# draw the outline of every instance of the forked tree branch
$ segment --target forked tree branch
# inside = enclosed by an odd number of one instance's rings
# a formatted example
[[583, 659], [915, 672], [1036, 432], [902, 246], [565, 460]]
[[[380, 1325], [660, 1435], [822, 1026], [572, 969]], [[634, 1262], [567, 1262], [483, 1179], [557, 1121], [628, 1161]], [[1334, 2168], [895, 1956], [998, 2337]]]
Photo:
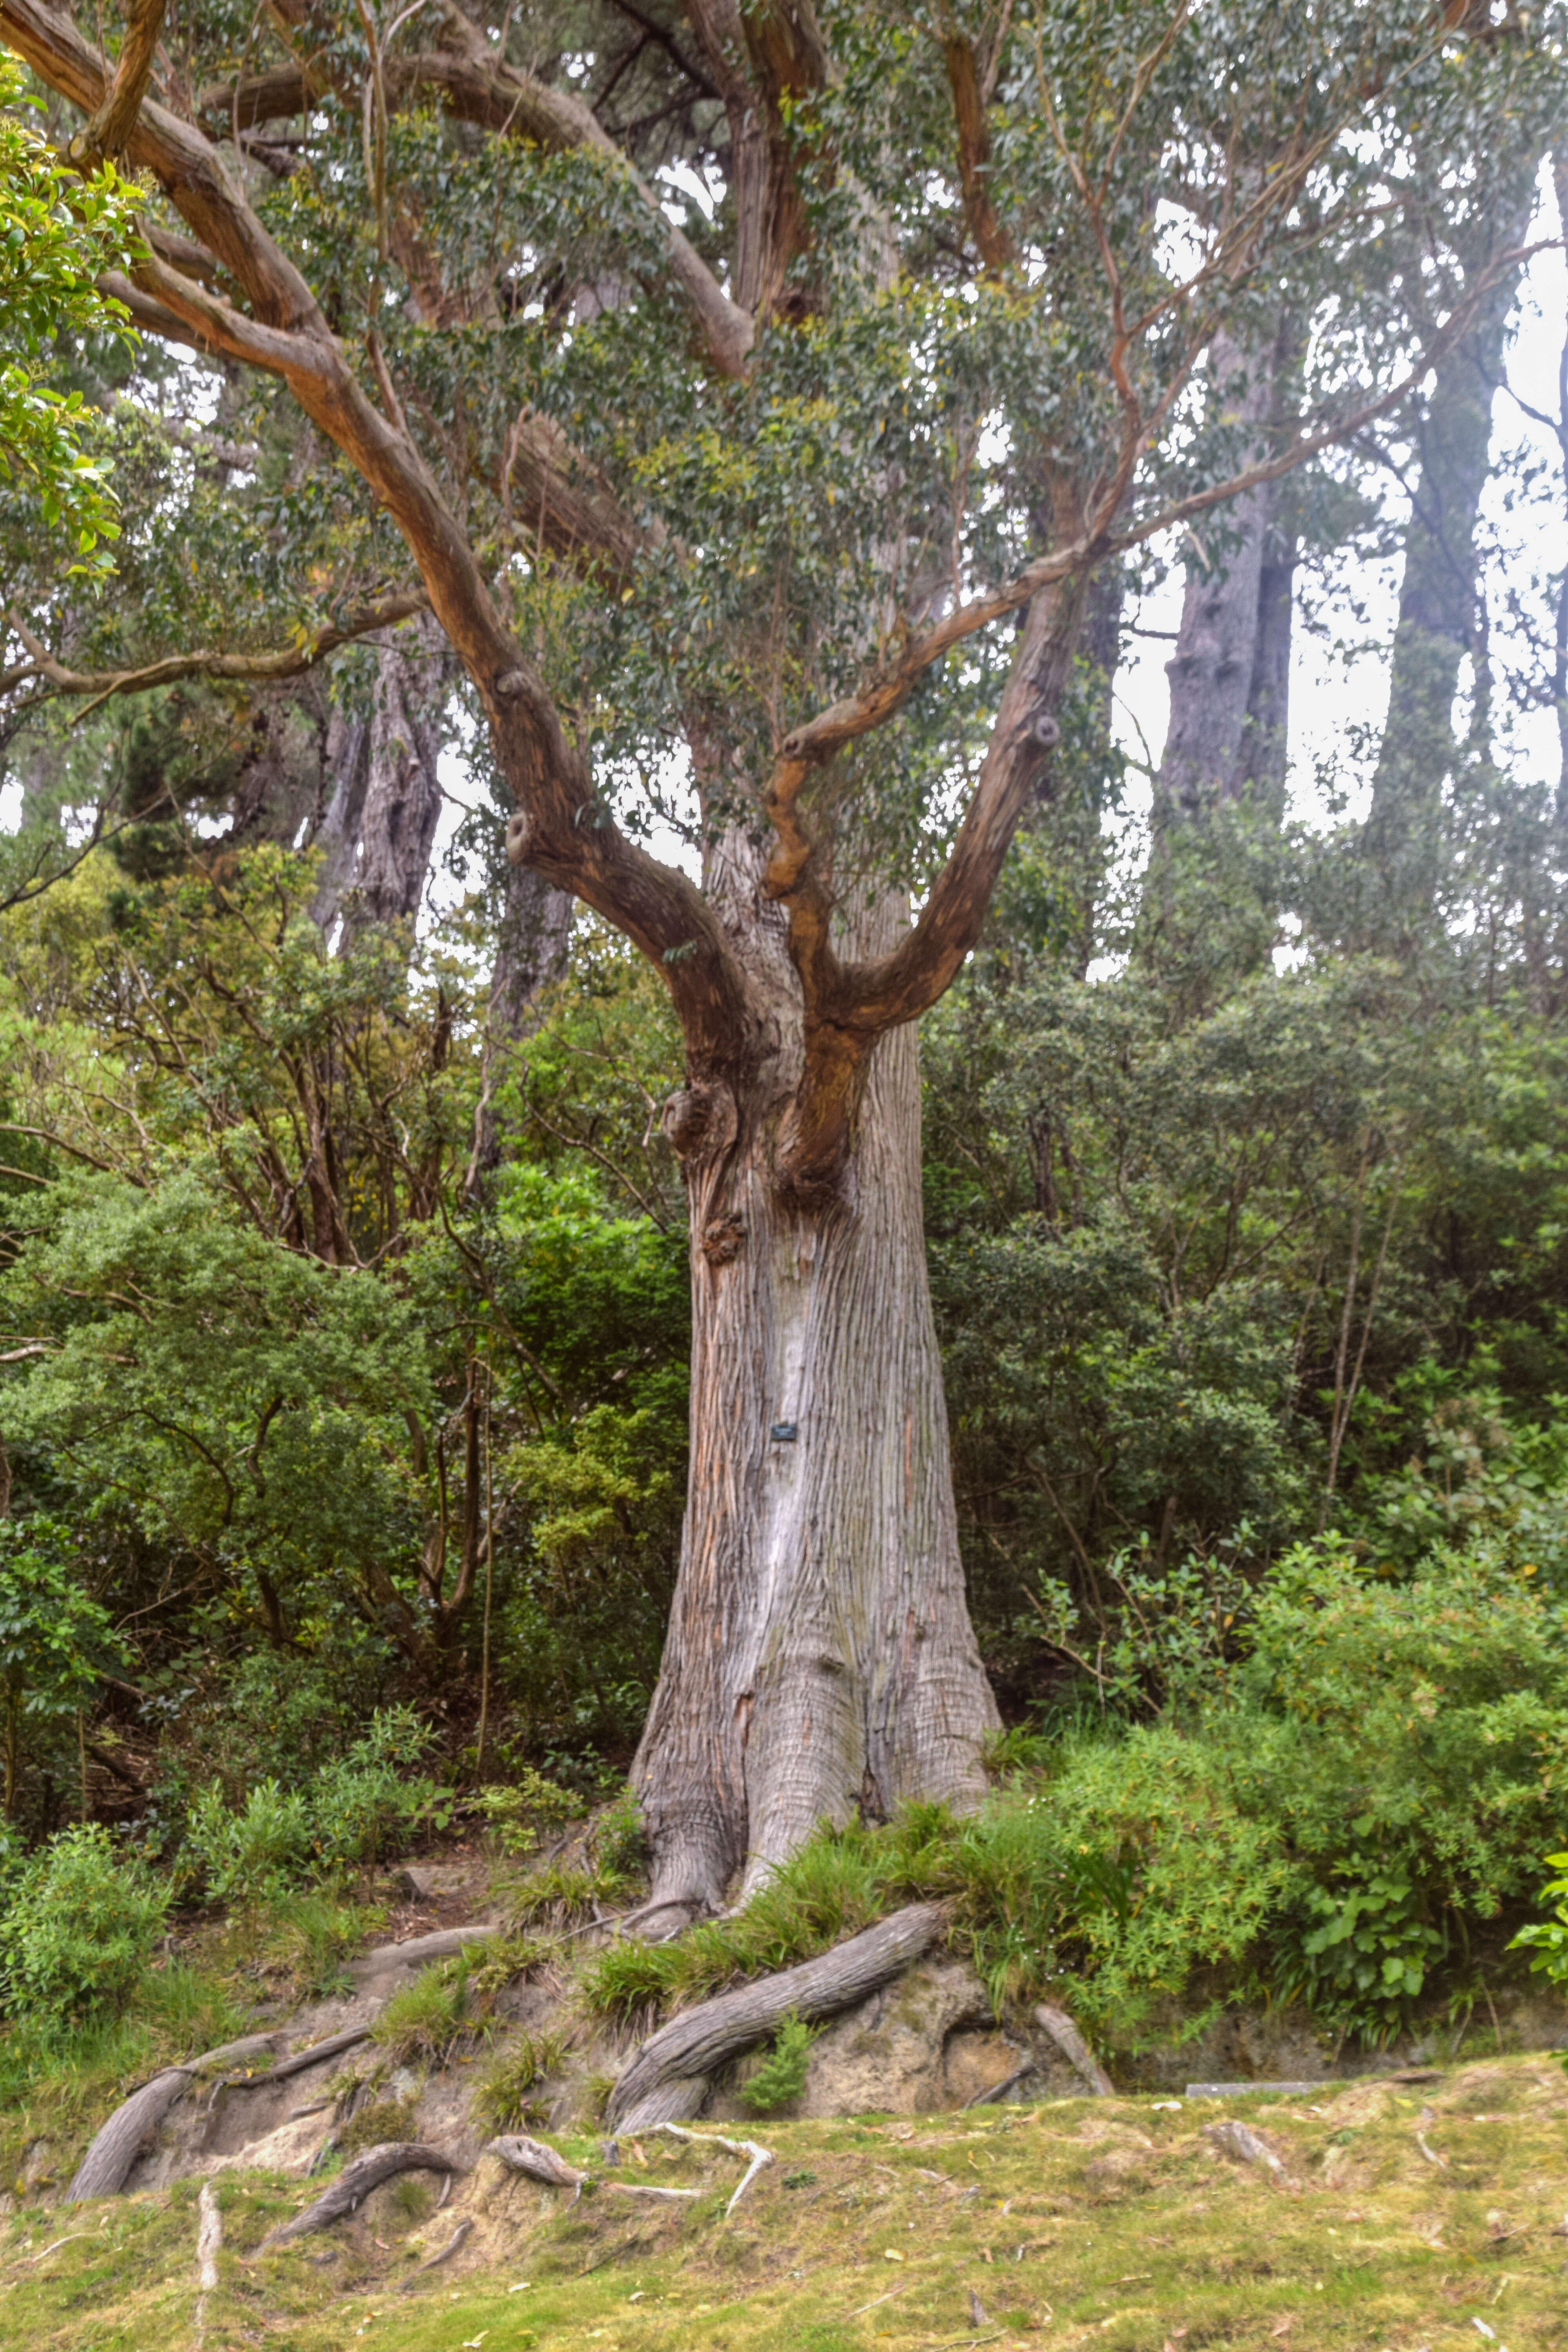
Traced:
[[[1070, 666], [1070, 644], [1063, 661], [1061, 630], [1073, 607], [1053, 601], [1060, 583], [1082, 583], [1099, 563], [1297, 468], [1322, 449], [1343, 443], [1401, 404], [1466, 332], [1496, 280], [1557, 239], [1502, 253], [1481, 270], [1406, 371], [1385, 393], [1314, 430], [1295, 436], [1285, 448], [1201, 492], [1154, 509], [1121, 531], [1110, 528], [1121, 493], [1119, 477], [1074, 539], [1026, 566], [1011, 583], [964, 604], [917, 638], [854, 695], [791, 731], [782, 743], [764, 803], [777, 838], [763, 887], [789, 908], [792, 952], [806, 999], [808, 1028], [820, 1030], [825, 1061], [847, 1075], [825, 1089], [824, 1118], [836, 1096], [847, 1109], [849, 1082], [870, 1040], [888, 1027], [917, 1018], [939, 1000], [975, 942], [1033, 777], [1056, 740], [1054, 708]], [[955, 844], [912, 929], [890, 956], [845, 967], [834, 955], [827, 934], [831, 907], [798, 806], [812, 771], [843, 747], [887, 722], [925, 671], [979, 629], [1025, 606], [1031, 606], [978, 781]], [[809, 1172], [828, 1163], [827, 1129], [816, 1141], [803, 1134], [800, 1149]]]
[[[389, 108], [426, 90], [438, 92], [451, 115], [501, 134], [531, 140], [551, 150], [579, 148], [602, 155], [626, 175], [666, 245], [672, 273], [698, 322], [709, 357], [721, 373], [732, 378], [742, 374], [755, 332], [750, 313], [731, 299], [687, 237], [667, 216], [656, 194], [583, 100], [510, 66], [496, 55], [460, 9], [450, 5], [443, 12], [447, 47], [383, 61], [380, 76]], [[323, 66], [313, 61], [202, 91], [198, 110], [238, 129], [300, 113], [328, 85]], [[291, 7], [289, 18], [303, 24], [303, 11]]]

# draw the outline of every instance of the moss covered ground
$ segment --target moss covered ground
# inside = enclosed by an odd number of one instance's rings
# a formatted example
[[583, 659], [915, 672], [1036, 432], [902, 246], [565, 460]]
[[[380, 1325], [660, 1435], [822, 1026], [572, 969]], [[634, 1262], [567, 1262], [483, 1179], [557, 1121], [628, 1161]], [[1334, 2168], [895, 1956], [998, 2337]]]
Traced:
[[[740, 2168], [729, 2154], [647, 2136], [621, 2141], [619, 2167], [606, 2169], [597, 2140], [561, 2142], [596, 2179], [579, 2203], [503, 2173], [488, 2157], [441, 2211], [422, 2176], [386, 2185], [347, 2224], [263, 2255], [260, 2241], [309, 2194], [303, 2183], [228, 2172], [215, 2177], [226, 2232], [217, 2286], [197, 2314], [197, 2182], [86, 2208], [22, 2204], [0, 2226], [0, 2341], [12, 2352], [271, 2347], [278, 2352], [931, 2352], [935, 2346], [1104, 2347], [1107, 2352], [1197, 2352], [1204, 2347], [1399, 2352], [1495, 2344], [1512, 2351], [1568, 2342], [1568, 2076], [1545, 2056], [1468, 2066], [1429, 2080], [1343, 2084], [1316, 2098], [1249, 2096], [1230, 2101], [1082, 2100], [916, 2118], [771, 2123], [755, 2128], [776, 2158], [731, 2218], [723, 2210]], [[1206, 2127], [1245, 2119], [1282, 2168], [1237, 2159]], [[447, 2264], [412, 2278], [465, 2220], [469, 2231]], [[670, 2201], [627, 2194], [616, 2182], [698, 2190]]]

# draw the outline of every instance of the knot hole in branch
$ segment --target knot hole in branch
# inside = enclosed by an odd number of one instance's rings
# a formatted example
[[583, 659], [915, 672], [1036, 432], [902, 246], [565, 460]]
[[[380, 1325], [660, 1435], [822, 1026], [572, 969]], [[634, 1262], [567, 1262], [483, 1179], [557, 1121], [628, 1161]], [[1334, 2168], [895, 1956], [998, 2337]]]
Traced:
[[664, 1107], [661, 1125], [673, 1150], [683, 1163], [693, 1164], [714, 1159], [731, 1147], [738, 1133], [738, 1108], [731, 1088], [721, 1081], [691, 1084], [670, 1097]]

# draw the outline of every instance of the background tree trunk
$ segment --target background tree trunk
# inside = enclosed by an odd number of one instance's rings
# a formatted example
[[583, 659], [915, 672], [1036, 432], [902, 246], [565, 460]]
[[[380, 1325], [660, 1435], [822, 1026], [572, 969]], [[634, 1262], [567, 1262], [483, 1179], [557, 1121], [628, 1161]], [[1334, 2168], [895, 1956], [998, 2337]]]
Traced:
[[[1278, 820], [1284, 814], [1289, 684], [1296, 538], [1283, 513], [1288, 487], [1272, 482], [1238, 496], [1223, 518], [1229, 547], [1208, 562], [1196, 548], [1191, 560], [1175, 653], [1167, 668], [1171, 692], [1169, 724], [1156, 795], [1156, 816], [1191, 818], [1253, 793]], [[1284, 326], [1268, 352], [1244, 353], [1224, 334], [1215, 336], [1210, 374], [1240, 424], [1256, 426], [1260, 448], [1275, 412], [1279, 375], [1288, 358]]]
[[1431, 397], [1417, 425], [1417, 454], [1385, 718], [1366, 830], [1368, 892], [1359, 919], [1359, 945], [1400, 951], [1425, 928], [1439, 889], [1444, 851], [1443, 797], [1463, 761], [1485, 745], [1484, 710], [1463, 740], [1454, 733], [1454, 707], [1466, 655], [1484, 663], [1484, 600], [1480, 591], [1477, 526], [1489, 465], [1493, 399], [1501, 376], [1507, 323], [1517, 292], [1516, 273], [1497, 285], [1475, 325], [1438, 367]]
[[480, 1093], [467, 1188], [471, 1191], [480, 1175], [497, 1165], [501, 1153], [494, 1099], [517, 1057], [516, 1048], [540, 1026], [546, 993], [562, 980], [567, 968], [574, 899], [530, 866], [509, 859], [488, 1006]]
[[437, 765], [454, 657], [437, 621], [424, 614], [404, 626], [379, 652], [374, 701], [368, 727], [367, 764], [357, 856], [342, 902], [343, 947], [368, 926], [413, 918], [419, 907], [442, 803]]
[[[875, 1046], [847, 1180], [826, 1209], [803, 1212], [782, 1200], [772, 1164], [779, 1114], [800, 1061], [799, 1011], [780, 977], [775, 1055], [740, 1102], [722, 1086], [690, 1089], [672, 1099], [666, 1124], [687, 1171], [693, 1242], [692, 1452], [680, 1570], [659, 1682], [633, 1774], [657, 1855], [653, 1902], [680, 1918], [721, 1905], [738, 1872], [748, 1893], [824, 1821], [884, 1817], [900, 1801], [917, 1797], [972, 1804], [984, 1790], [980, 1745], [998, 1719], [968, 1620], [953, 1501], [942, 1376], [928, 1288], [921, 1213], [918, 1042], [912, 1024], [886, 1034]], [[757, 920], [756, 941], [766, 952], [769, 909]], [[894, 937], [890, 906], [880, 910], [886, 942]]]
[[350, 716], [335, 707], [328, 726], [326, 766], [331, 793], [311, 845], [321, 851], [322, 862], [311, 909], [312, 918], [324, 933], [330, 934], [337, 922], [342, 899], [354, 869], [369, 775], [369, 721], [365, 716]]

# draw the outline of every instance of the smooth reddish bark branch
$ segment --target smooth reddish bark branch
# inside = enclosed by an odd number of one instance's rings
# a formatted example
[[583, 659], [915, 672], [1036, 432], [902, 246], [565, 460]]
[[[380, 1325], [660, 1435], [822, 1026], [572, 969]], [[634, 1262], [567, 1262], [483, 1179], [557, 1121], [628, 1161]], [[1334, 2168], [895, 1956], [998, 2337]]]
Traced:
[[945, 9], [942, 45], [954, 114], [961, 184], [966, 218], [985, 268], [998, 275], [1015, 264], [1018, 257], [1016, 244], [1000, 222], [989, 192], [990, 140], [984, 99], [972, 45], [952, 25]]
[[71, 162], [89, 168], [121, 151], [136, 121], [151, 74], [167, 0], [130, 0], [123, 39], [112, 82], [84, 129], [70, 143]]

